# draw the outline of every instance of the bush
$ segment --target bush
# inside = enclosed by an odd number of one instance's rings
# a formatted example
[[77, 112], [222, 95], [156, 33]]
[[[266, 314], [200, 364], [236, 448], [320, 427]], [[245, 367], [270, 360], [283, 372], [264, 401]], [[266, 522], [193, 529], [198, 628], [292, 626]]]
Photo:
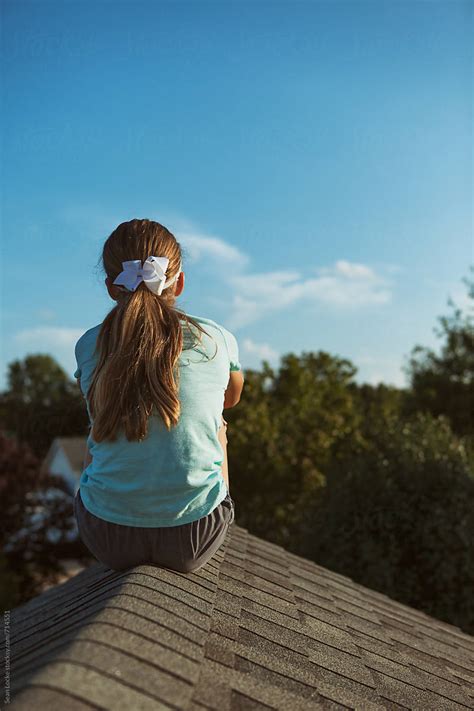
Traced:
[[474, 632], [474, 482], [472, 451], [452, 432], [447, 417], [417, 413], [406, 421], [392, 415], [373, 430], [371, 440], [354, 446], [352, 440], [341, 446], [328, 467], [325, 486], [306, 509], [300, 527], [298, 552], [324, 566], [352, 578], [359, 583], [460, 627], [469, 634]]

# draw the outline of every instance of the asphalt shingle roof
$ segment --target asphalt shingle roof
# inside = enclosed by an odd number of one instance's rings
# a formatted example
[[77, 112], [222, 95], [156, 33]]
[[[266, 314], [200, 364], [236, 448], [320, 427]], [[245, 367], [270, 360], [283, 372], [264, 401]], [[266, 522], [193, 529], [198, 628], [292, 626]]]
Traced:
[[279, 709], [298, 711], [320, 709], [397, 709], [448, 710], [474, 708], [474, 638], [451, 626], [261, 539], [234, 523], [230, 528], [225, 543], [210, 562], [197, 572], [185, 574], [147, 565], [117, 573], [97, 563], [71, 579], [11, 611], [11, 708], [78, 711], [93, 708], [120, 710], [185, 709], [189, 711]]

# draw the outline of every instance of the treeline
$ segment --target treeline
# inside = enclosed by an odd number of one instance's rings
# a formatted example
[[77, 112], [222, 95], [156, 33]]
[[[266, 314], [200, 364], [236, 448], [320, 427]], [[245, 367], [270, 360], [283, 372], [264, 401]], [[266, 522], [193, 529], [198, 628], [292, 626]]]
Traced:
[[237, 505], [236, 522], [256, 534], [384, 594], [474, 633], [474, 334], [472, 310], [474, 282], [467, 280], [469, 309], [466, 314], [449, 299], [452, 314], [439, 318], [440, 352], [415, 345], [405, 369], [409, 386], [404, 389], [386, 386], [357, 385], [353, 380], [356, 370], [351, 362], [323, 352], [285, 355], [276, 372], [265, 361], [262, 372], [246, 371], [245, 393], [237, 407], [227, 411], [230, 488]]
[[[353, 380], [358, 369], [349, 361], [323, 351], [285, 354], [276, 370], [263, 360], [261, 370], [245, 370], [245, 389], [240, 404], [224, 413], [228, 424], [228, 450], [231, 493], [236, 503], [236, 523], [261, 536], [369, 587], [474, 633], [474, 442], [473, 412], [474, 394], [474, 333], [472, 312], [464, 313], [449, 300], [454, 313], [439, 318], [441, 344], [438, 352], [415, 345], [405, 368], [408, 388], [359, 385]], [[84, 401], [75, 384], [49, 356], [33, 355], [9, 365], [9, 389], [0, 396], [0, 410], [5, 434], [33, 453], [40, 461], [54, 436], [87, 435], [88, 424]], [[34, 586], [21, 561], [21, 552], [17, 549], [14, 556], [4, 555], [3, 566], [17, 575], [15, 601], [33, 594]], [[0, 464], [0, 487], [7, 489], [13, 470], [7, 460]], [[466, 280], [470, 309], [474, 298], [474, 281]], [[7, 507], [15, 507], [16, 493], [8, 496]], [[14, 522], [3, 538], [13, 535]]]

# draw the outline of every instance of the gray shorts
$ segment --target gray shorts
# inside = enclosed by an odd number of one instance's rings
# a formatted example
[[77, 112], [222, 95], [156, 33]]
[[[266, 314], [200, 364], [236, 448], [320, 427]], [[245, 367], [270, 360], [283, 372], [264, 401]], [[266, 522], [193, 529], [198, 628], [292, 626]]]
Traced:
[[235, 519], [235, 504], [229, 493], [221, 503], [208, 515], [190, 523], [168, 527], [138, 527], [112, 523], [97, 517], [86, 509], [78, 490], [74, 499], [74, 513], [81, 539], [92, 555], [102, 564], [115, 570], [123, 570], [142, 564], [150, 564], [180, 572], [192, 572], [201, 567], [209, 560], [224, 542], [228, 529]]

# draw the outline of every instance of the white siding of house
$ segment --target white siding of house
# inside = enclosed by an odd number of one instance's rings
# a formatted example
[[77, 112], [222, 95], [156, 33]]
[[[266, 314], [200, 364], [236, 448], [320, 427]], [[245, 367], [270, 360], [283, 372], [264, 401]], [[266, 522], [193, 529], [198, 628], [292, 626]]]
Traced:
[[79, 486], [79, 481], [81, 473], [73, 470], [68, 459], [63, 451], [62, 447], [58, 447], [52, 458], [52, 459], [48, 468], [51, 473], [61, 476], [66, 483], [71, 494], [75, 495]]

